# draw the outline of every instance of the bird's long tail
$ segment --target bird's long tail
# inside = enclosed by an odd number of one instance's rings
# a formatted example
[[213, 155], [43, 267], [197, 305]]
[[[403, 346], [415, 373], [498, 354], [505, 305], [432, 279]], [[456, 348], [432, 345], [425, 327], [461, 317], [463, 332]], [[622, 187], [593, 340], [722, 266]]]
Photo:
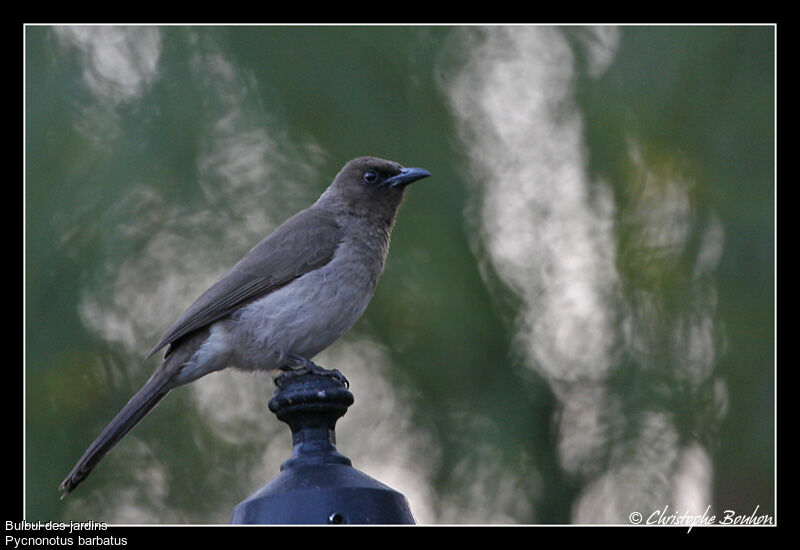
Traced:
[[88, 476], [93, 469], [111, 448], [135, 426], [172, 388], [169, 384], [170, 378], [164, 370], [159, 369], [129, 401], [123, 408], [110, 422], [85, 452], [69, 474], [60, 485], [59, 490], [64, 491], [62, 498], [68, 494]]

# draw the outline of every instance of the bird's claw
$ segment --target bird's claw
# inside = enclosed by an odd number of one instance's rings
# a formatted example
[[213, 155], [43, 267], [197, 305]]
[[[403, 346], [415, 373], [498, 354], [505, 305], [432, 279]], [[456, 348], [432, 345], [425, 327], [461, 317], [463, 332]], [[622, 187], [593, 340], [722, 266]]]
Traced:
[[289, 359], [295, 363], [283, 369], [288, 372], [292, 372], [298, 374], [304, 374], [309, 373], [317, 375], [331, 377], [340, 382], [348, 389], [350, 385], [348, 380], [341, 372], [336, 369], [326, 369], [307, 359], [296, 355], [290, 355]]

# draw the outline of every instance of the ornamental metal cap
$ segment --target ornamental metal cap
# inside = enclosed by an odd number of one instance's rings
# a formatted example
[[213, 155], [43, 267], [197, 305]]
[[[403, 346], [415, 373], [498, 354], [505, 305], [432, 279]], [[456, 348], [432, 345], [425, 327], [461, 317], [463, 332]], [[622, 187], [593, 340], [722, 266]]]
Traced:
[[269, 403], [270, 410], [282, 421], [288, 424], [292, 434], [293, 448], [291, 457], [282, 464], [280, 473], [264, 486], [234, 508], [230, 521], [233, 524], [415, 524], [406, 497], [353, 467], [350, 460], [336, 449], [335, 425], [354, 401], [354, 397], [339, 377], [315, 373], [289, 371], [276, 378], [276, 391]]

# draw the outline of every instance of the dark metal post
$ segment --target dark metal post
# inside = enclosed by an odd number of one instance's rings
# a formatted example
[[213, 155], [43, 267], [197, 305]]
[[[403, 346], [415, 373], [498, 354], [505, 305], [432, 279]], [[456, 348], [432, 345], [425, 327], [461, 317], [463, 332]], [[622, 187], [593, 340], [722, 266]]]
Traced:
[[335, 424], [355, 399], [341, 381], [333, 377], [310, 373], [287, 372], [276, 379], [277, 390], [269, 403], [270, 410], [291, 428], [293, 443], [292, 456], [282, 464], [280, 473], [268, 483], [234, 508], [230, 522], [236, 524], [415, 524], [407, 502], [403, 495], [352, 467], [350, 459], [340, 453], [335, 447]]

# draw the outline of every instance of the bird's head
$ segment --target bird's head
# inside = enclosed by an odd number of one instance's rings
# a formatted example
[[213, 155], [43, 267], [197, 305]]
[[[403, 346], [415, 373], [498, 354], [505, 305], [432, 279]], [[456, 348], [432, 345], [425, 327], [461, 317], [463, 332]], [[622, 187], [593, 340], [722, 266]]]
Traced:
[[323, 196], [328, 195], [351, 213], [369, 218], [374, 215], [392, 220], [401, 203], [407, 185], [420, 179], [430, 176], [430, 172], [421, 168], [406, 168], [395, 162], [374, 157], [359, 157], [348, 162], [337, 175], [333, 183]]

